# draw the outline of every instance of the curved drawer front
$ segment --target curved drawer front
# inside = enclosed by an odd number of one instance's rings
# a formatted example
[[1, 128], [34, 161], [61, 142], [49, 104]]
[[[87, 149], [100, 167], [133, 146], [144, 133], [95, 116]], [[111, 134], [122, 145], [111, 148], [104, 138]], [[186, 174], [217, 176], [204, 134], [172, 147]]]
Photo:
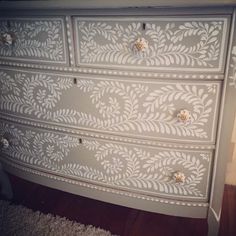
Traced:
[[75, 17], [74, 22], [76, 33], [76, 48], [77, 64], [80, 66], [119, 68], [132, 68], [136, 71], [140, 69], [145, 70], [168, 71], [173, 70], [201, 72], [203, 71], [212, 72], [223, 72], [224, 66], [224, 62], [228, 32], [229, 19], [224, 16], [211, 17], [202, 15], [191, 17], [153, 17], [145, 18], [139, 17], [135, 18], [121, 17], [123, 18], [115, 17], [112, 18], [106, 17], [101, 18], [97, 17], [89, 17], [85, 18]]
[[11, 60], [24, 62], [26, 61], [31, 62], [50, 63], [66, 65], [68, 64], [68, 59], [66, 41], [65, 33], [64, 18], [60, 18], [58, 17], [54, 18], [50, 17], [51, 18], [18, 18], [0, 19], [0, 56], [2, 61], [7, 59]]
[[3, 156], [6, 155], [13, 161], [18, 161], [29, 165], [33, 167], [45, 171], [96, 184], [133, 192], [139, 192], [145, 194], [159, 196], [189, 199], [206, 200], [208, 193], [208, 188], [209, 174], [212, 156], [211, 151], [189, 151], [176, 149], [164, 149], [145, 146], [131, 145], [123, 143], [110, 142], [93, 139], [81, 139], [78, 137], [65, 134], [57, 133], [1, 122], [0, 126], [1, 144], [4, 144], [1, 149]]
[[220, 82], [200, 82], [198, 83], [185, 81], [181, 82], [159, 81], [141, 81], [114, 79], [116, 80], [81, 77], [74, 78], [70, 76], [22, 71], [4, 70], [0, 70], [0, 81], [2, 85], [2, 92], [0, 95], [0, 112], [2, 112], [33, 119], [37, 122], [51, 122], [51, 124], [59, 124], [68, 127], [84, 129], [118, 135], [146, 139], [210, 143], [214, 143], [217, 119], [217, 110], [220, 91]]

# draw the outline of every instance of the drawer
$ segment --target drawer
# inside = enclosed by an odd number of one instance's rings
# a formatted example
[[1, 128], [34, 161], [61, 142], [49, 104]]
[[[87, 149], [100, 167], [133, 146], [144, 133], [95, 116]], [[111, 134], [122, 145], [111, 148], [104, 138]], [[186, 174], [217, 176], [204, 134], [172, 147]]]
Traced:
[[115, 69], [122, 68], [129, 68], [134, 70], [171, 71], [210, 72], [224, 72], [225, 53], [227, 50], [227, 42], [229, 23], [229, 17], [225, 16], [202, 16], [154, 17], [101, 17], [75, 17], [74, 20], [77, 63], [78, 66], [83, 66]]
[[64, 18], [60, 17], [34, 18], [18, 18], [0, 19], [0, 60], [9, 60], [25, 62], [50, 63], [64, 65], [68, 65], [68, 57], [65, 27]]
[[43, 122], [70, 127], [74, 129], [80, 129], [142, 139], [149, 139], [165, 141], [175, 141], [195, 143], [209, 143], [214, 144], [216, 131], [220, 90], [221, 82], [201, 81], [202, 82], [180, 81], [175, 81], [112, 79], [84, 76], [78, 76], [75, 78], [70, 75], [59, 75], [40, 72], [0, 69], [0, 81], [2, 85], [2, 92], [0, 95], [0, 113], [10, 114], [20, 117], [29, 118], [37, 122]]
[[165, 197], [206, 201], [208, 194], [210, 168], [212, 160], [212, 155], [211, 151], [198, 150], [193, 151], [189, 150], [156, 148], [154, 147], [134, 145], [120, 142], [105, 141], [100, 139], [91, 139], [39, 129], [8, 123], [1, 121], [0, 124], [1, 149], [1, 157], [8, 158], [13, 162], [26, 165], [31, 168], [40, 170], [44, 172], [48, 172], [57, 176], [62, 176], [109, 188], [122, 190], [160, 197]]

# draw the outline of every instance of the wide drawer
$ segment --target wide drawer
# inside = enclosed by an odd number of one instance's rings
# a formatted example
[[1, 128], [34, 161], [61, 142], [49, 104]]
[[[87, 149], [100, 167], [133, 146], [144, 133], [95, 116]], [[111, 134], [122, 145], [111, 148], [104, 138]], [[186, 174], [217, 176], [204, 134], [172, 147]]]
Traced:
[[1, 156], [15, 162], [25, 164], [29, 167], [69, 178], [72, 178], [97, 185], [101, 185], [108, 188], [113, 188], [131, 192], [138, 192], [146, 195], [206, 201], [208, 194], [210, 168], [212, 160], [212, 155], [211, 151], [198, 150], [196, 151], [176, 149], [168, 149], [134, 145], [118, 142], [109, 142], [98, 139], [91, 139], [60, 133], [18, 125], [1, 121], [0, 124], [1, 149]]
[[227, 50], [227, 42], [229, 23], [229, 18], [226, 16], [202, 16], [154, 17], [82, 17], [75, 17], [74, 20], [77, 63], [78, 66], [85, 66], [103, 68], [128, 68], [136, 70], [168, 71], [166, 72], [174, 71], [213, 72], [224, 72], [225, 53]]
[[51, 63], [56, 64], [64, 65], [68, 65], [68, 57], [66, 37], [65, 26], [63, 17], [52, 17], [42, 18], [44, 17], [36, 18], [35, 17], [29, 18], [15, 18], [8, 18], [0, 19], [0, 60], [9, 60], [25, 62]]
[[75, 129], [83, 129], [95, 132], [99, 132], [143, 139], [149, 139], [167, 141], [178, 141], [215, 144], [215, 138], [220, 90], [220, 82], [213, 82], [165, 81], [145, 80], [113, 79], [79, 76], [75, 78], [70, 75], [63, 75], [49, 74], [41, 72], [35, 72], [0, 69], [0, 82], [2, 85], [2, 91], [0, 95], [0, 113], [11, 114], [15, 116], [29, 118], [37, 122], [46, 122], [52, 124], [57, 124]]

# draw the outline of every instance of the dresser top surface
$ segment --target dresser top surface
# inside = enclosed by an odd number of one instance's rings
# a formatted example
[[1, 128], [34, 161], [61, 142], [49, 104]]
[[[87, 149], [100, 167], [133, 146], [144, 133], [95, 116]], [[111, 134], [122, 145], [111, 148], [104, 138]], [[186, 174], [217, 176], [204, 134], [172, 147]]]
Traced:
[[29, 1], [0, 1], [0, 9], [49, 9], [47, 8], [56, 9], [85, 9], [108, 8], [124, 8], [147, 7], [161, 8], [186, 7], [196, 7], [219, 6], [231, 6], [236, 5], [236, 0], [202, 0], [198, 1], [194, 0], [147, 0], [146, 1], [140, 0], [129, 0], [131, 1], [123, 0], [118, 1], [102, 0], [89, 0], [85, 1], [81, 0], [75, 1], [77, 0], [70, 0], [66, 1], [60, 0], [57, 1], [53, 0], [46, 0], [40, 1], [33, 0]]

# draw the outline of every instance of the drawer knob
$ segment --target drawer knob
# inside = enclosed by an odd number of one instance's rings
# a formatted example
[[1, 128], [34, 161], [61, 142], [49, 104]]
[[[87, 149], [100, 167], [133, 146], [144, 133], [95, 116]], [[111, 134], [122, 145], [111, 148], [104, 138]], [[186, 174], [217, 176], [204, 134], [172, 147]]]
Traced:
[[0, 147], [5, 149], [9, 147], [9, 141], [5, 138], [1, 138], [0, 143]]
[[185, 178], [186, 178], [184, 174], [185, 173], [183, 173], [179, 171], [178, 171], [173, 174], [173, 178], [176, 183], [184, 183], [185, 182]]
[[16, 38], [15, 34], [14, 34], [10, 32], [7, 32], [3, 34], [1, 38], [1, 41], [6, 45], [10, 46], [15, 42]]
[[187, 123], [191, 121], [191, 115], [190, 111], [189, 111], [185, 109], [182, 110], [181, 109], [177, 115], [178, 120], [183, 123]]
[[148, 41], [146, 39], [142, 38], [139, 38], [135, 41], [134, 46], [135, 50], [137, 50], [139, 52], [143, 52], [148, 49]]

